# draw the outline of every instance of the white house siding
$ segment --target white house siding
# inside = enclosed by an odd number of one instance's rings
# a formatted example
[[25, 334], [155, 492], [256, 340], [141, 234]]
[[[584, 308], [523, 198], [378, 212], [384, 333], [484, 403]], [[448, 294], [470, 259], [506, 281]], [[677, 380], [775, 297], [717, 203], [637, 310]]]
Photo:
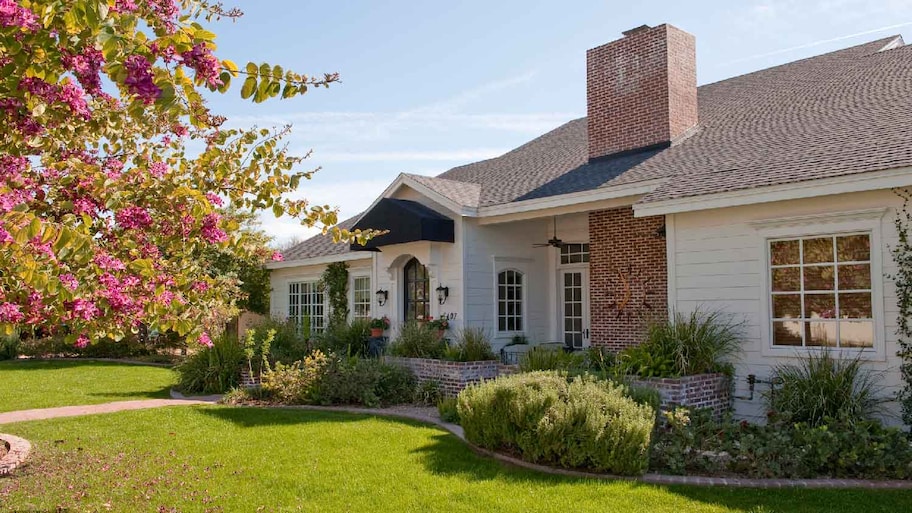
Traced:
[[[744, 320], [746, 339], [742, 355], [736, 363], [736, 396], [749, 396], [746, 378], [750, 373], [765, 381], [776, 364], [794, 361], [798, 351], [791, 350], [787, 355], [771, 354], [768, 324], [768, 302], [766, 239], [775, 230], [809, 230], [813, 226], [822, 233], [827, 233], [827, 227], [837, 228], [858, 222], [875, 225], [880, 232], [879, 258], [882, 274], [889, 275], [895, 270], [890, 251], [897, 239], [893, 224], [895, 210], [901, 203], [891, 191], [885, 190], [712, 210], [672, 215], [667, 220], [670, 254], [670, 301], [680, 313], [697, 308], [729, 312]], [[877, 320], [878, 304], [874, 306], [875, 324], [882, 324], [880, 347], [876, 354], [867, 357], [866, 367], [879, 375], [885, 394], [894, 394], [902, 384], [898, 369], [896, 326], [897, 312], [895, 290], [891, 281], [884, 276], [882, 293], [874, 293], [875, 304], [882, 297], [881, 315]], [[769, 384], [757, 384], [753, 400], [736, 399], [734, 405], [737, 416], [762, 421], [766, 411], [761, 393], [769, 391]], [[896, 422], [897, 403], [889, 403], [887, 421]], [[872, 260], [877, 251], [872, 246]], [[867, 221], [852, 221], [860, 217]], [[871, 277], [876, 287], [877, 277]], [[786, 217], [794, 220], [782, 222]]]
[[[272, 288], [270, 300], [270, 311], [272, 316], [278, 318], [284, 318], [288, 316], [289, 283], [318, 281], [328, 265], [322, 264], [320, 265], [299, 266], [271, 270], [270, 283]], [[354, 275], [360, 275], [371, 274], [371, 254], [366, 254], [366, 259], [351, 261], [347, 262], [349, 267], [349, 274]]]
[[[557, 250], [549, 247], [534, 248], [534, 244], [545, 242], [553, 236], [552, 217], [482, 226], [474, 219], [465, 219], [464, 228], [467, 251], [465, 257], [465, 273], [466, 293], [465, 318], [470, 325], [482, 327], [491, 335], [494, 348], [498, 349], [509, 342], [514, 335], [524, 335], [533, 343], [558, 341], [556, 300]], [[496, 281], [498, 273], [508, 269], [518, 270], [524, 274], [523, 292], [524, 328], [521, 332], [497, 332], [497, 296]], [[588, 229], [586, 213], [558, 217], [558, 235], [566, 242], [588, 242]]]

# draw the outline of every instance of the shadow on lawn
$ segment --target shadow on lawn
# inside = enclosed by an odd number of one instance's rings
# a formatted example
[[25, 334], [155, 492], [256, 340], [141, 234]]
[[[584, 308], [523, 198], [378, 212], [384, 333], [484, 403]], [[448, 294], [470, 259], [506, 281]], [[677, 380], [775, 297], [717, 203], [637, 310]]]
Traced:
[[[629, 481], [594, 480], [552, 475], [511, 466], [477, 454], [463, 442], [451, 434], [442, 432], [431, 436], [429, 443], [412, 451], [429, 473], [472, 481], [506, 480], [541, 487], [561, 486], [595, 482], [605, 486], [626, 488], [632, 493], [641, 488], [656, 489], [692, 500], [750, 513], [793, 512], [821, 513], [866, 511], [864, 513], [902, 511], [912, 511], [912, 493], [905, 491], [829, 490], [784, 489], [758, 489], [711, 487], [659, 486]], [[264, 427], [269, 426], [323, 423], [331, 430], [333, 424], [365, 422], [369, 419], [392, 425], [406, 425], [427, 428], [427, 424], [413, 420], [357, 414], [296, 409], [263, 409], [246, 407], [200, 408], [201, 413], [245, 427]]]

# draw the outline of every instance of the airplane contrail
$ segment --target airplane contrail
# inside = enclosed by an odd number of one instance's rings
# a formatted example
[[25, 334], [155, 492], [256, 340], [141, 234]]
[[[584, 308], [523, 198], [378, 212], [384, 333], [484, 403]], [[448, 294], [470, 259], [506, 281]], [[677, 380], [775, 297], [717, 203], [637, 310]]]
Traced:
[[912, 21], [891, 25], [833, 38], [821, 40], [796, 46], [734, 60], [723, 63], [722, 66], [725, 66], [748, 61], [778, 55], [825, 44], [853, 38], [912, 25]]

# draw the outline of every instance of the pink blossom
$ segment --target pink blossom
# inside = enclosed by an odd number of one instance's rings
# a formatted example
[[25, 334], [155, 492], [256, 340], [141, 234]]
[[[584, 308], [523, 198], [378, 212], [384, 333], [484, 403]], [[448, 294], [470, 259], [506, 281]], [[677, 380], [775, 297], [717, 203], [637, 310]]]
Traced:
[[87, 214], [91, 216], [95, 216], [99, 209], [97, 203], [88, 197], [81, 197], [73, 200], [73, 212], [77, 214]]
[[50, 242], [44, 243], [41, 242], [40, 238], [36, 237], [30, 241], [30, 244], [34, 249], [37, 253], [42, 254], [46, 256], [53, 261], [56, 262], [57, 260], [52, 248]]
[[223, 199], [215, 193], [209, 192], [205, 194], [209, 202], [215, 207], [219, 207], [223, 206]]
[[198, 43], [189, 51], [183, 52], [181, 55], [184, 64], [195, 70], [197, 80], [205, 81], [209, 86], [216, 87], [222, 85], [222, 81], [219, 76], [221, 65], [217, 58], [212, 54], [210, 49], [203, 43]]
[[0, 26], [9, 27], [19, 27], [33, 32], [39, 28], [38, 19], [36, 15], [30, 10], [19, 5], [19, 3], [11, 0], [0, 0]]
[[118, 225], [125, 229], [143, 229], [149, 227], [152, 223], [152, 218], [146, 209], [136, 206], [131, 206], [120, 210], [115, 213], [115, 219]]
[[278, 251], [274, 251], [271, 256], [271, 260], [276, 262], [280, 262], [284, 261], [284, 257], [282, 253]]
[[201, 229], [201, 233], [204, 239], [213, 244], [225, 242], [228, 238], [227, 234], [222, 229], [218, 228], [218, 224], [221, 218], [217, 213], [210, 213], [204, 217]]
[[189, 132], [188, 128], [184, 125], [176, 123], [171, 128], [173, 134], [179, 137], [185, 137]]
[[8, 244], [14, 242], [14, 240], [10, 233], [4, 228], [0, 227], [0, 244]]
[[207, 332], [203, 332], [199, 337], [198, 339], [198, 343], [208, 348], [209, 348], [213, 347], [213, 344], [209, 335]]
[[100, 252], [93, 257], [93, 262], [102, 269], [109, 270], [122, 270], [126, 268], [122, 261], [104, 252]]
[[8, 302], [0, 303], [0, 322], [11, 323], [15, 323], [20, 322], [24, 319], [24, 315], [21, 311], [20, 305]]
[[151, 64], [147, 58], [141, 55], [131, 55], [124, 60], [124, 67], [127, 72], [127, 76], [124, 82], [130, 92], [137, 95], [144, 103], [149, 104], [154, 103], [160, 96], [162, 91], [154, 82], [151, 68]]
[[87, 120], [92, 116], [84, 97], [85, 93], [80, 87], [70, 82], [67, 82], [62, 85], [58, 96], [58, 100], [68, 105], [73, 113]]
[[120, 13], [131, 13], [137, 10], [137, 4], [132, 0], [116, 0], [115, 4], [112, 8], [113, 11]]
[[89, 344], [89, 339], [85, 334], [81, 334], [77, 339], [74, 344], [76, 348], [82, 349], [88, 346]]
[[163, 305], [168, 306], [176, 299], [176, 295], [171, 291], [166, 290], [161, 293], [157, 296], [156, 295], [155, 301]]
[[160, 162], [155, 162], [149, 165], [149, 173], [158, 178], [162, 177], [167, 173], [169, 169], [166, 163]]
[[203, 281], [195, 281], [192, 286], [192, 290], [196, 291], [201, 293], [206, 291], [209, 289], [209, 285], [207, 282]]
[[92, 301], [79, 298], [65, 303], [65, 308], [72, 313], [74, 318], [80, 318], [86, 321], [90, 321], [101, 314], [101, 312], [93, 301]]
[[67, 273], [63, 273], [58, 278], [62, 285], [67, 289], [71, 291], [75, 291], [78, 287], [78, 281], [74, 275]]
[[111, 179], [116, 179], [120, 177], [124, 166], [123, 162], [115, 158], [108, 158], [104, 164], [104, 169], [107, 177]]
[[101, 51], [90, 45], [83, 49], [81, 53], [72, 54], [64, 52], [62, 59], [64, 66], [71, 70], [81, 84], [90, 95], [103, 95], [101, 87], [100, 72], [104, 63], [104, 59]]

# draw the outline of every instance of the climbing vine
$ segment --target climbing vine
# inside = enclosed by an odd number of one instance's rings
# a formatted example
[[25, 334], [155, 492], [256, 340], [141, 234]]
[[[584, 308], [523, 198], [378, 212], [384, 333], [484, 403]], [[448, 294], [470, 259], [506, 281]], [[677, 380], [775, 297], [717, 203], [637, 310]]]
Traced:
[[321, 276], [321, 280], [324, 290], [328, 297], [330, 310], [329, 317], [329, 327], [335, 327], [344, 324], [347, 320], [349, 312], [348, 303], [348, 287], [349, 275], [347, 262], [335, 262], [328, 265]]
[[904, 384], [899, 396], [902, 408], [902, 416], [905, 424], [912, 426], [912, 320], [912, 262], [912, 214], [909, 210], [912, 193], [909, 189], [895, 189], [894, 192], [903, 200], [902, 207], [898, 209], [894, 220], [894, 224], [898, 235], [898, 242], [892, 250], [893, 259], [897, 267], [896, 273], [889, 277], [894, 280], [896, 289], [898, 310], [897, 329], [899, 349], [897, 353], [901, 360], [900, 369]]

